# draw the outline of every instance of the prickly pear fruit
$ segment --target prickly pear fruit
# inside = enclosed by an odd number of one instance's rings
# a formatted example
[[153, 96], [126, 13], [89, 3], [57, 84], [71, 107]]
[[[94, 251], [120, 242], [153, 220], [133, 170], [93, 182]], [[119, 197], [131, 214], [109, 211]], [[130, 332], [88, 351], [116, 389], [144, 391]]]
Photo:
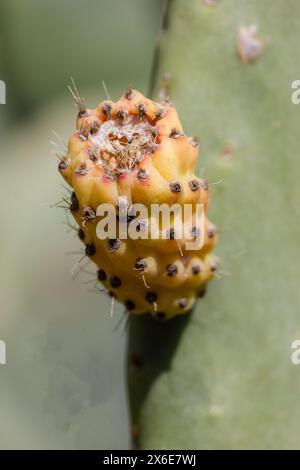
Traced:
[[[73, 189], [70, 205], [71, 212], [79, 226], [79, 237], [85, 245], [85, 253], [98, 267], [98, 279], [108, 290], [113, 297], [122, 302], [130, 313], [139, 314], [148, 312], [161, 320], [190, 311], [198, 295], [203, 293], [206, 284], [215, 274], [217, 261], [210, 253], [217, 240], [216, 227], [204, 217], [203, 246], [194, 250], [186, 249], [187, 239], [176, 237], [174, 225], [165, 226], [163, 220], [158, 223], [160, 236], [155, 240], [149, 235], [150, 219], [129, 212], [133, 204], [141, 204], [150, 209], [152, 204], [181, 205], [190, 204], [192, 209], [191, 216], [187, 223], [191, 224], [190, 234], [193, 240], [199, 236], [194, 224], [196, 204], [201, 204], [206, 214], [210, 196], [209, 186], [206, 181], [197, 177], [194, 173], [199, 147], [196, 139], [187, 137], [184, 133], [175, 108], [167, 101], [157, 104], [133, 89], [128, 89], [117, 103], [106, 100], [93, 109], [87, 109], [75, 90], [74, 95], [78, 106], [77, 129], [69, 141], [67, 154], [59, 161], [59, 172]], [[126, 225], [134, 221], [141, 235], [139, 239], [121, 238], [119, 225], [114, 238], [100, 239], [97, 234], [97, 225], [101, 219], [97, 210], [103, 204], [111, 204], [115, 208], [117, 220], [125, 215], [120, 208], [125, 206]], [[143, 238], [142, 232], [150, 236]]]

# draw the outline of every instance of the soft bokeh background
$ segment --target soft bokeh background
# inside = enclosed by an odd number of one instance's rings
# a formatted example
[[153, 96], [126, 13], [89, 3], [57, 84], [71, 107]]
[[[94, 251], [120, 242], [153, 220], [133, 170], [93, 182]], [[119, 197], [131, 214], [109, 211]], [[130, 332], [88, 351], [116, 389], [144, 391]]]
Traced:
[[130, 442], [124, 375], [125, 342], [124, 323], [114, 332], [115, 327], [123, 313], [121, 307], [116, 307], [114, 317], [110, 319], [110, 300], [94, 289], [95, 268], [91, 265], [86, 267], [87, 271], [72, 279], [71, 269], [81, 256], [83, 249], [74, 232], [66, 227], [65, 211], [49, 206], [59, 200], [64, 192], [62, 181], [56, 170], [56, 159], [49, 141], [56, 140], [60, 149], [65, 145], [51, 133], [54, 128], [65, 142], [73, 129], [76, 110], [67, 88], [71, 75], [88, 104], [94, 106], [105, 97], [100, 82], [105, 80], [112, 98], [116, 98], [130, 84], [147, 93], [155, 40], [160, 26], [164, 0], [10, 0], [0, 0], [0, 79], [7, 83], [7, 105], [0, 105], [0, 191], [1, 195], [0, 268], [0, 338], [7, 344], [7, 365], [0, 365], [0, 449], [26, 448], [101, 449], [127, 448]]

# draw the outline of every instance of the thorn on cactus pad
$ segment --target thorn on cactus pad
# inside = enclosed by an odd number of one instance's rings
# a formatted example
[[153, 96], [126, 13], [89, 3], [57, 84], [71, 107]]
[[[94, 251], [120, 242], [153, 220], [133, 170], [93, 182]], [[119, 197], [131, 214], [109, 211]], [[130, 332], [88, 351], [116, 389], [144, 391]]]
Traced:
[[202, 180], [201, 183], [201, 189], [204, 190], [209, 190], [209, 185], [207, 181], [208, 180]]
[[147, 260], [144, 258], [137, 258], [137, 259], [135, 263], [135, 269], [141, 273], [143, 273], [147, 267]]
[[126, 99], [130, 100], [129, 101], [133, 99], [136, 93], [134, 89], [131, 87], [129, 87], [127, 91], [126, 91], [124, 95]]
[[195, 275], [199, 274], [201, 270], [200, 267], [200, 265], [195, 263], [195, 264], [192, 265], [192, 274]]
[[114, 314], [114, 305], [115, 297], [113, 294], [111, 298], [111, 302], [110, 317], [112, 318]]
[[79, 139], [83, 142], [86, 142], [87, 140], [87, 138], [83, 133], [79, 132], [78, 135]]
[[108, 246], [110, 251], [113, 252], [117, 251], [120, 247], [121, 245], [121, 241], [118, 239], [108, 239]]
[[159, 92], [159, 100], [160, 98], [162, 104], [167, 105], [171, 103], [169, 103], [169, 99], [171, 88], [171, 74], [168, 72], [164, 72], [163, 77], [162, 83]]
[[135, 303], [131, 300], [130, 299], [125, 301], [125, 306], [128, 311], [130, 311], [134, 309], [135, 309]]
[[178, 271], [178, 267], [174, 264], [168, 264], [166, 268], [166, 272], [168, 276], [172, 277], [176, 275], [177, 275]]
[[150, 287], [147, 283], [146, 280], [144, 273], [142, 273], [142, 277], [144, 285], [148, 290]]
[[200, 184], [199, 180], [195, 179], [192, 180], [188, 182], [190, 183], [188, 183], [191, 190], [192, 191], [196, 191], [200, 189]]
[[79, 96], [78, 90], [74, 80], [73, 77], [70, 77], [71, 85], [68, 85], [68, 88], [75, 102], [75, 103], [79, 110], [79, 112], [85, 112], [86, 110], [86, 106], [84, 102], [84, 99]]
[[210, 271], [212, 272], [216, 272], [217, 270], [217, 264], [214, 260], [211, 264]]
[[112, 112], [112, 108], [111, 104], [107, 103], [104, 103], [102, 107], [102, 110], [105, 116], [107, 117], [111, 117]]
[[137, 175], [138, 179], [143, 181], [147, 180], [149, 176], [147, 171], [143, 168], [140, 168]]
[[92, 220], [96, 218], [96, 212], [92, 207], [88, 206], [87, 206], [83, 209], [82, 218], [85, 221]]
[[232, 160], [235, 154], [235, 150], [233, 146], [231, 145], [226, 145], [223, 149], [221, 155], [221, 159], [225, 161], [229, 161]]
[[160, 312], [156, 312], [156, 317], [160, 320], [164, 320], [166, 318], [166, 314], [164, 312], [158, 311]]
[[115, 181], [115, 179], [113, 175], [109, 173], [105, 173], [103, 176], [103, 178], [107, 179], [105, 180]]
[[74, 191], [73, 193], [72, 191], [71, 198], [70, 211], [73, 212], [77, 212], [79, 209], [79, 202], [77, 197]]
[[85, 238], [85, 233], [82, 228], [79, 228], [78, 231], [78, 236], [80, 240], [84, 240]]
[[209, 227], [207, 231], [208, 238], [214, 238], [214, 236], [215, 236], [217, 232], [216, 227]]
[[154, 139], [156, 139], [158, 136], [158, 129], [155, 127], [150, 126], [150, 130], [149, 128], [151, 134]]
[[237, 38], [237, 52], [240, 58], [241, 62], [245, 63], [249, 63], [254, 61], [258, 59], [261, 55], [264, 47], [264, 43], [261, 39], [257, 38], [257, 26], [253, 24], [247, 27], [243, 26], [239, 27]]
[[155, 116], [156, 120], [160, 120], [164, 118], [166, 114], [166, 110], [162, 108], [157, 107], [157, 110], [155, 112]]
[[164, 97], [166, 98], [162, 98], [161, 101], [161, 105], [164, 106], [172, 106], [172, 102], [171, 104], [169, 95], [167, 96]]
[[71, 196], [71, 202], [78, 202], [78, 199], [76, 195], [75, 191], [72, 191]]
[[137, 225], [136, 230], [139, 232], [145, 232], [148, 228], [148, 226], [149, 224], [147, 219], [140, 219]]
[[134, 220], [136, 216], [135, 215], [133, 208], [129, 208], [127, 215], [127, 223], [129, 223], [133, 220]]
[[191, 236], [194, 238], [199, 238], [200, 234], [201, 233], [200, 228], [194, 226], [193, 228], [192, 226], [191, 232]]
[[177, 181], [175, 182], [171, 182], [170, 185], [170, 190], [175, 193], [178, 193], [182, 191], [182, 187], [180, 183]]
[[173, 227], [169, 229], [168, 229], [167, 233], [166, 236], [167, 234], [167, 239], [172, 240], [174, 240], [176, 237], [175, 229]]
[[150, 304], [154, 304], [157, 300], [158, 296], [155, 292], [147, 292], [145, 296], [145, 298]]
[[90, 134], [94, 135], [98, 132], [100, 128], [100, 124], [98, 122], [94, 121], [91, 125], [89, 131], [90, 129]]
[[106, 99], [110, 100], [110, 95], [108, 89], [108, 88], [104, 80], [102, 80], [101, 83], [102, 87], [106, 97]]
[[88, 111], [85, 109], [86, 110], [82, 110], [78, 112], [78, 118], [82, 118], [90, 116], [89, 115]]
[[88, 171], [88, 169], [85, 163], [82, 163], [75, 169], [74, 174], [77, 175], [83, 176], [87, 175]]
[[70, 163], [70, 161], [64, 158], [59, 162], [58, 168], [60, 172], [61, 171], [65, 170], [69, 167]]
[[117, 288], [121, 286], [122, 283], [120, 278], [118, 276], [114, 275], [112, 275], [109, 280], [111, 285], [113, 288]]
[[176, 240], [178, 249], [180, 253], [181, 257], [185, 256], [183, 254], [183, 252], [181, 246], [178, 240]]
[[95, 255], [96, 251], [96, 247], [93, 242], [86, 244], [86, 247], [85, 252], [87, 256], [91, 256]]
[[189, 141], [190, 144], [194, 147], [198, 147], [199, 145], [199, 141], [197, 137], [189, 137], [188, 141]]
[[105, 281], [107, 278], [105, 271], [103, 269], [99, 269], [97, 272], [97, 277], [99, 281]]
[[88, 150], [89, 158], [90, 160], [95, 163], [95, 161], [96, 163], [98, 159], [96, 153], [94, 149], [90, 149]]
[[206, 289], [201, 289], [198, 293], [198, 297], [201, 298], [205, 297], [206, 293]]
[[140, 117], [144, 117], [146, 115], [147, 111], [146, 107], [143, 103], [139, 103], [137, 106], [137, 111]]
[[124, 109], [120, 109], [117, 113], [117, 119], [121, 120], [119, 121], [124, 121], [127, 117], [128, 119], [128, 111]]
[[170, 133], [169, 136], [170, 138], [177, 139], [184, 136], [184, 133], [175, 128], [173, 128]]
[[186, 298], [182, 298], [180, 299], [179, 299], [178, 303], [179, 307], [184, 309], [185, 308], [188, 306], [188, 300]]

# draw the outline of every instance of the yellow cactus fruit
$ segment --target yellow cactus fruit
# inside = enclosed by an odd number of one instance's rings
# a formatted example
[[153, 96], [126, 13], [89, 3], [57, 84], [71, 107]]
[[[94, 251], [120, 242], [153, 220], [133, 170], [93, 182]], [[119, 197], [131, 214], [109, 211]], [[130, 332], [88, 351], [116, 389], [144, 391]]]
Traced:
[[[211, 253], [217, 241], [217, 229], [206, 217], [210, 196], [209, 186], [206, 181], [196, 176], [194, 172], [199, 151], [197, 139], [187, 137], [184, 133], [175, 108], [169, 102], [155, 103], [134, 89], [128, 89], [116, 103], [106, 99], [94, 109], [87, 109], [78, 98], [79, 109], [76, 132], [70, 137], [67, 154], [59, 161], [59, 172], [73, 189], [70, 205], [70, 210], [79, 226], [78, 234], [85, 246], [85, 254], [98, 266], [98, 279], [105, 287], [110, 295], [125, 305], [127, 311], [133, 314], [149, 313], [159, 319], [166, 319], [190, 311], [198, 297], [204, 294], [206, 283], [215, 275], [217, 260]], [[181, 219], [184, 227], [191, 227], [189, 237], [176, 235], [175, 215], [170, 217], [168, 224], [157, 215], [156, 221], [160, 237], [156, 238], [151, 236], [150, 228], [155, 216], [130, 210], [136, 205], [143, 205], [147, 210], [152, 208], [153, 204], [176, 205], [180, 208], [190, 204], [191, 210], [189, 221]], [[98, 228], [105, 215], [97, 210], [105, 204], [111, 204], [115, 210], [116, 236], [107, 238], [99, 237]], [[203, 207], [203, 244], [195, 249], [187, 249], [187, 243], [199, 238], [199, 229], [194, 225], [197, 205]], [[139, 236], [121, 237], [119, 222], [125, 206], [126, 225], [134, 227]]]

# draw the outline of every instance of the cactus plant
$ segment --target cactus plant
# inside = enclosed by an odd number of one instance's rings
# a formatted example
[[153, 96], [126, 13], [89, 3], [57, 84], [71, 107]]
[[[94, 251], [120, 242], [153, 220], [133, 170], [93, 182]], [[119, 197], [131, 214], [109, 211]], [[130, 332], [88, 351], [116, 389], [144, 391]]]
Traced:
[[[206, 298], [195, 306], [192, 316], [182, 316], [164, 324], [158, 324], [147, 318], [132, 318], [130, 325], [129, 352], [129, 393], [134, 434], [140, 448], [227, 448], [300, 448], [298, 425], [300, 416], [299, 394], [300, 370], [290, 362], [291, 342], [299, 336], [299, 305], [300, 301], [298, 256], [300, 187], [299, 144], [300, 109], [291, 103], [291, 81], [300, 77], [299, 25], [300, 3], [296, 0], [222, 0], [218, 1], [190, 0], [172, 0], [169, 5], [155, 69], [154, 95], [159, 94], [166, 72], [170, 76], [168, 91], [179, 110], [186, 130], [201, 137], [203, 160], [208, 181], [224, 180], [216, 186], [211, 210], [213, 218], [224, 232], [220, 238], [219, 251], [223, 266], [220, 270], [232, 274], [213, 283]], [[257, 42], [252, 44], [254, 30], [250, 25], [257, 25]], [[246, 37], [239, 37], [242, 27], [246, 28]]]
[[[61, 174], [74, 190], [71, 196], [70, 209], [79, 226], [78, 236], [85, 245], [85, 254], [98, 265], [98, 279], [108, 289], [111, 296], [123, 302], [128, 312], [138, 314], [149, 312], [158, 319], [165, 319], [190, 311], [198, 294], [203, 295], [204, 285], [216, 274], [217, 260], [210, 253], [217, 240], [216, 227], [205, 218], [209, 200], [209, 187], [205, 180], [195, 177], [194, 172], [198, 151], [198, 142], [184, 134], [175, 109], [169, 102], [156, 104], [131, 88], [116, 103], [106, 100], [93, 109], [87, 109], [79, 97], [75, 84], [73, 94], [79, 108], [76, 131], [70, 138], [67, 154], [61, 158], [58, 167]], [[190, 231], [190, 238], [194, 240], [193, 250], [189, 251], [188, 238], [178, 236], [175, 217], [161, 220], [160, 211], [155, 214], [159, 231], [158, 238], [154, 240], [150, 229], [154, 216], [151, 205], [163, 203], [169, 207], [176, 203], [178, 208], [190, 206], [190, 216], [184, 218], [185, 211], [179, 211], [180, 221], [184, 227], [184, 235]], [[105, 235], [108, 218], [104, 217], [108, 203], [115, 209], [113, 224], [117, 219], [123, 223], [109, 239], [98, 234], [100, 222]], [[197, 204], [203, 209], [204, 221], [201, 233], [198, 224]], [[141, 237], [127, 236], [128, 225], [133, 224]], [[146, 218], [138, 205], [138, 213], [133, 213], [134, 204], [145, 205]], [[105, 205], [102, 215], [97, 210]], [[202, 244], [200, 239], [204, 228]]]

